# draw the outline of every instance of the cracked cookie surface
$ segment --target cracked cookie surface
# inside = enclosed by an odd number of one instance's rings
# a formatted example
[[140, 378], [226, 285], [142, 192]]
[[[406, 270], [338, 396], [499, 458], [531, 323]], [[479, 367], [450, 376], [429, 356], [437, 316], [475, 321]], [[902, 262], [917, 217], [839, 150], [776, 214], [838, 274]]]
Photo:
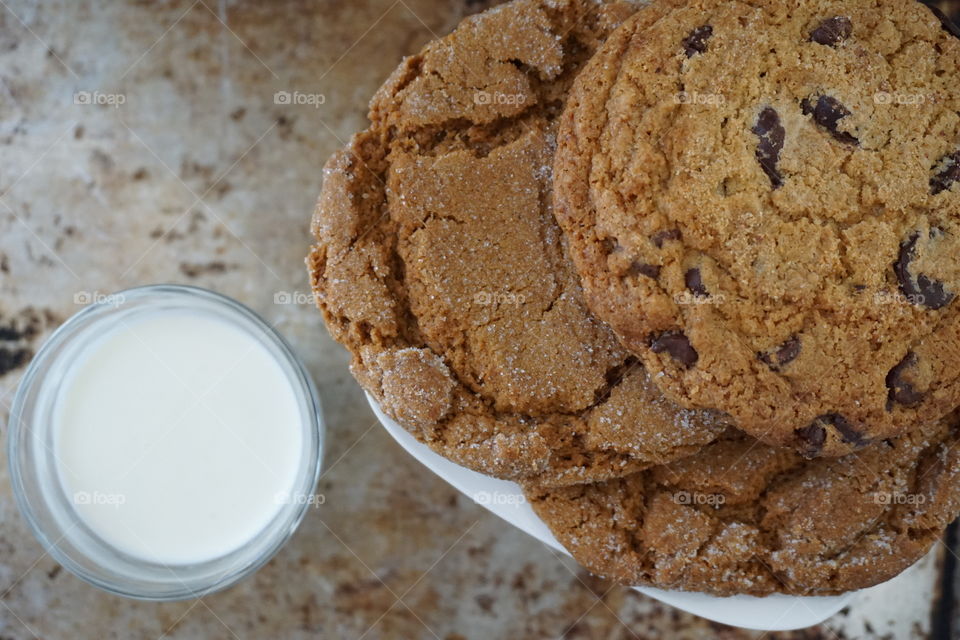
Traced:
[[555, 125], [573, 77], [604, 37], [637, 7], [623, 2], [520, 0], [465, 20], [454, 32], [404, 61], [371, 102], [371, 126], [329, 161], [312, 230], [317, 241], [308, 259], [314, 292], [332, 335], [352, 352], [352, 374], [390, 416], [439, 453], [470, 468], [506, 479], [535, 478], [558, 485], [615, 477], [691, 453], [723, 432], [724, 420], [714, 412], [682, 409], [665, 400], [633, 357], [621, 347], [610, 330], [590, 315], [552, 213], [552, 159], [555, 146]]
[[561, 122], [555, 165], [556, 211], [593, 312], [611, 325], [624, 345], [638, 356], [666, 395], [686, 406], [715, 408], [729, 413], [740, 428], [773, 445], [791, 447], [811, 457], [841, 455], [941, 417], [960, 404], [960, 168], [960, 40], [926, 7], [910, 0], [834, 1], [778, 1], [662, 0], [656, 19], [646, 19], [642, 9], [607, 40], [576, 82]]
[[600, 576], [626, 584], [711, 593], [720, 596], [751, 594], [831, 595], [871, 586], [892, 578], [923, 557], [960, 511], [960, 434], [957, 414], [898, 438], [877, 443], [848, 456], [808, 460], [791, 451], [769, 447], [734, 429], [692, 456], [630, 476], [594, 484], [558, 488], [526, 487], [527, 500], [578, 562]]

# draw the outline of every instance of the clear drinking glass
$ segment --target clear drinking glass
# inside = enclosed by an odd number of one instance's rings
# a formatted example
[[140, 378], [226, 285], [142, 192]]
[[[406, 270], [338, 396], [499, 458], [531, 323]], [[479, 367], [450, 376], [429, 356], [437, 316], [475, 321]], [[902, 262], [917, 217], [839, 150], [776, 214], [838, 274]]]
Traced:
[[[77, 313], [53, 333], [30, 364], [19, 387], [10, 414], [7, 445], [12, 486], [19, 507], [41, 545], [58, 562], [80, 578], [104, 590], [124, 596], [148, 600], [176, 600], [198, 597], [230, 586], [259, 569], [282, 547], [299, 525], [309, 507], [321, 466], [325, 429], [319, 400], [310, 376], [285, 340], [254, 312], [234, 300], [208, 290], [178, 285], [151, 285], [110, 295]], [[168, 565], [146, 561], [117, 550], [94, 533], [81, 519], [60, 481], [54, 456], [52, 411], [70, 364], [85, 347], [130, 314], [167, 309], [198, 311], [214, 314], [251, 334], [270, 352], [286, 374], [299, 404], [304, 445], [294, 488], [274, 518], [255, 538], [226, 555], [194, 564]]]

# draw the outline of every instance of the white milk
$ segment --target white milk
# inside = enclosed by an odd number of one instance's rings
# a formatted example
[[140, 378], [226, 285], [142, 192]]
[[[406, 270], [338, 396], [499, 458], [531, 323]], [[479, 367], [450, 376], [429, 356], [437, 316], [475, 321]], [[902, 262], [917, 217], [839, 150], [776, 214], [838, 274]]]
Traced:
[[144, 560], [166, 564], [187, 564], [213, 559], [239, 548], [261, 532], [281, 508], [296, 480], [303, 443], [301, 411], [290, 380], [268, 349], [243, 329], [210, 313], [173, 309], [144, 312], [122, 319], [117, 326], [82, 350], [68, 371], [53, 411], [54, 447], [62, 486], [82, 519], [95, 533], [117, 549]]

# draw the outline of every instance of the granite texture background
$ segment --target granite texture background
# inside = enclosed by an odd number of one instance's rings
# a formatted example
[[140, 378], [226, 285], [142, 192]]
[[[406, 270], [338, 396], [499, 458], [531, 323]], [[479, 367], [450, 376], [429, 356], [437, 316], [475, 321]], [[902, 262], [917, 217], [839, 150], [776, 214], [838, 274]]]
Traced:
[[[714, 625], [596, 579], [472, 503], [406, 456], [375, 421], [347, 370], [347, 354], [330, 340], [310, 303], [303, 259], [309, 242], [308, 225], [326, 157], [364, 125], [366, 101], [399, 60], [487, 3], [458, 0], [283, 0], [59, 1], [0, 0], [0, 330], [0, 415], [5, 433], [8, 408], [24, 366], [47, 333], [88, 301], [122, 288], [154, 282], [188, 283], [215, 289], [249, 304], [283, 331], [306, 362], [320, 389], [329, 430], [326, 470], [318, 488], [326, 503], [311, 512], [290, 544], [254, 577], [226, 592], [190, 602], [153, 604], [113, 598], [79, 581], [43, 554], [13, 504], [5, 462], [0, 465], [0, 638], [589, 638], [927, 638], [949, 615], [936, 615], [945, 554], [943, 545], [896, 583], [878, 588], [820, 627], [791, 634], [759, 634]], [[301, 93], [304, 104], [277, 104], [276, 92]]]

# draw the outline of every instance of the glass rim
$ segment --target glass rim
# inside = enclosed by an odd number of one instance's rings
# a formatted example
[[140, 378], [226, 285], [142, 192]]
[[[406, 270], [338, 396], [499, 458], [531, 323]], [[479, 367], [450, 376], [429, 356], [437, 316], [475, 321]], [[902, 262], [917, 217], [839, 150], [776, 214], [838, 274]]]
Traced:
[[[151, 284], [121, 290], [87, 306], [71, 316], [50, 334], [35, 354], [20, 381], [10, 409], [7, 430], [7, 452], [10, 480], [16, 503], [30, 530], [45, 552], [66, 569], [87, 583], [112, 594], [145, 601], [172, 601], [196, 598], [228, 588], [260, 569], [283, 547], [300, 525], [311, 506], [310, 500], [292, 500], [280, 510], [261, 532], [223, 557], [254, 546], [264, 534], [271, 534], [268, 543], [251, 559], [225, 572], [218, 578], [192, 587], [175, 576], [189, 565], [170, 565], [129, 557], [131, 564], [165, 567], [175, 578], [167, 582], [135, 586], [133, 576], [126, 582], [104, 578], [85, 567], [59, 546], [69, 533], [57, 532], [61, 537], [55, 541], [41, 521], [37, 507], [52, 509], [51, 502], [41, 493], [32, 500], [26, 477], [29, 471], [20, 456], [25, 438], [33, 426], [24, 419], [34, 412], [26, 410], [28, 397], [43, 386], [44, 380], [38, 377], [44, 368], [58, 362], [62, 355], [58, 350], [81, 336], [87, 324], [107, 321], [130, 302], [138, 302], [150, 308], [151, 298], [204, 302], [228, 319], [240, 320], [254, 339], [270, 348], [271, 353], [292, 377], [290, 382], [302, 415], [303, 425], [309, 427], [302, 444], [307, 450], [306, 462], [296, 475], [294, 489], [306, 488], [305, 493], [315, 492], [325, 453], [325, 427], [319, 395], [308, 371], [287, 340], [261, 316], [242, 303], [221, 293], [195, 286], [176, 284]], [[162, 592], [152, 592], [149, 586], [164, 587]], [[115, 548], [105, 541], [99, 540], [105, 548]], [[79, 514], [74, 514], [74, 520], [80, 522]]]

